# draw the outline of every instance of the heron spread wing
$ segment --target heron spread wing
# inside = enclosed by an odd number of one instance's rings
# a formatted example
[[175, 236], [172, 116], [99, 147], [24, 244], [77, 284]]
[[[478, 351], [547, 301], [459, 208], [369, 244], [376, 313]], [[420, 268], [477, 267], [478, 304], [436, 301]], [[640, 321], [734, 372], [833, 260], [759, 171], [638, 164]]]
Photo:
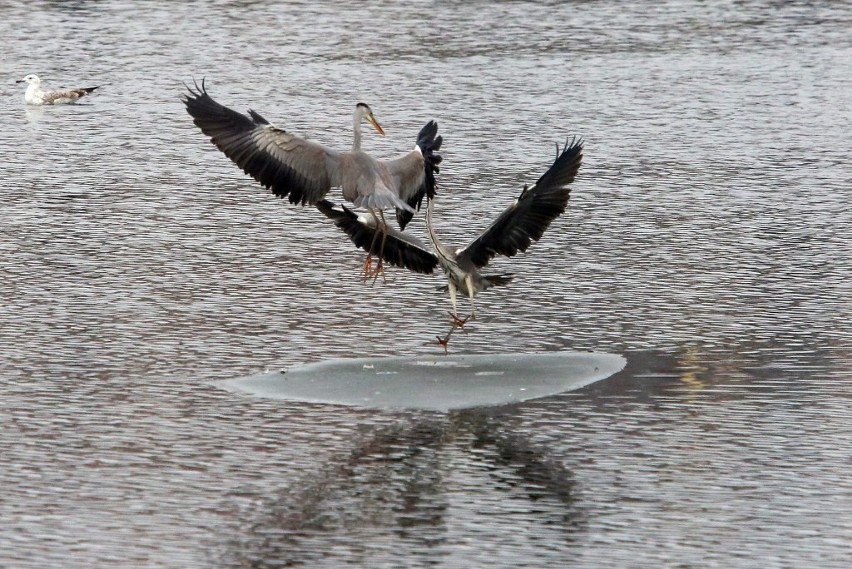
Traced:
[[[425, 195], [425, 164], [423, 156], [419, 150], [416, 149], [394, 160], [380, 161], [387, 169], [395, 186], [398, 190], [400, 198], [407, 202], [417, 195]], [[408, 204], [415, 208], [417, 202], [415, 200]]]
[[382, 229], [377, 228], [375, 216], [360, 216], [345, 206], [338, 206], [327, 200], [322, 200], [316, 203], [316, 208], [334, 222], [336, 226], [345, 232], [354, 244], [368, 252], [383, 239], [382, 231], [386, 232], [382, 254], [383, 260], [399, 267], [425, 274], [431, 274], [438, 265], [438, 259], [423, 243], [414, 237], [401, 232], [387, 225]]
[[566, 143], [560, 152], [557, 144], [557, 158], [551, 166], [538, 180], [532, 188], [525, 187], [513, 205], [509, 207], [477, 238], [458, 254], [458, 264], [465, 270], [469, 270], [473, 267], [484, 267], [495, 255], [513, 256], [520, 251], [524, 253], [533, 241], [538, 241], [553, 220], [565, 211], [569, 199], [570, 187], [579, 169], [582, 159], [582, 151], [583, 141], [576, 138]]
[[[419, 131], [416, 149], [396, 159], [382, 162], [387, 169], [399, 193], [399, 197], [412, 208], [419, 210], [424, 196], [434, 197], [436, 189], [435, 176], [439, 171], [438, 165], [443, 161], [441, 155], [437, 153], [442, 143], [442, 137], [437, 134], [438, 126], [435, 121], [430, 121]], [[397, 222], [403, 230], [413, 217], [413, 212], [397, 208]]]
[[202, 81], [201, 87], [191, 88], [183, 100], [195, 123], [221, 151], [248, 174], [281, 198], [289, 197], [290, 203], [313, 204], [322, 199], [333, 186], [339, 185], [339, 153], [320, 145], [295, 136], [275, 127], [253, 110], [248, 116], [221, 105], [209, 96]]

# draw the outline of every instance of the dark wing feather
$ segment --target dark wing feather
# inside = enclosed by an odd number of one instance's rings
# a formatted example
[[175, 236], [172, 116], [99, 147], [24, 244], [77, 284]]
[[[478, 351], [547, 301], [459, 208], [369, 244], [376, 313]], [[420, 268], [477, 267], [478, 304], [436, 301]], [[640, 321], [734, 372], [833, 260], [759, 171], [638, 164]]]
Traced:
[[[430, 121], [419, 132], [416, 144], [420, 151], [411, 154], [416, 154], [416, 160], [407, 156], [387, 163], [392, 174], [400, 170], [408, 176], [396, 176], [403, 182], [399, 184], [399, 196], [412, 208], [419, 210], [425, 195], [430, 199], [435, 196], [436, 188], [435, 175], [439, 173], [439, 165], [443, 159], [439, 152], [442, 142], [442, 137], [437, 135], [438, 125], [436, 121]], [[400, 229], [404, 230], [414, 215], [412, 212], [397, 208], [396, 215]], [[416, 172], [412, 171], [414, 167], [418, 168]]]
[[[385, 262], [419, 273], [430, 274], [434, 271], [438, 264], [437, 257], [426, 249], [425, 245], [414, 237], [407, 235], [388, 226], [382, 257]], [[335, 225], [346, 233], [355, 245], [370, 253], [371, 246], [377, 249], [381, 246], [381, 235], [376, 236], [377, 232], [375, 221], [370, 217], [360, 217], [354, 212], [345, 206], [338, 206], [327, 200], [321, 200], [316, 205], [317, 209], [333, 221]]]
[[473, 267], [484, 267], [495, 255], [513, 256], [520, 251], [524, 253], [533, 241], [538, 241], [553, 220], [565, 211], [570, 193], [570, 184], [574, 179], [581, 165], [583, 141], [575, 138], [565, 145], [550, 168], [543, 174], [532, 188], [525, 188], [514, 204], [508, 208], [477, 238], [458, 255], [459, 265], [465, 270], [469, 270]]
[[189, 88], [189, 94], [184, 94], [183, 101], [194, 122], [211, 140], [218, 148], [245, 172], [280, 197], [289, 197], [290, 203], [312, 204], [324, 197], [331, 187], [337, 185], [339, 154], [320, 145], [295, 136], [275, 127], [253, 110], [248, 116], [221, 105], [209, 96], [202, 81], [201, 87]]

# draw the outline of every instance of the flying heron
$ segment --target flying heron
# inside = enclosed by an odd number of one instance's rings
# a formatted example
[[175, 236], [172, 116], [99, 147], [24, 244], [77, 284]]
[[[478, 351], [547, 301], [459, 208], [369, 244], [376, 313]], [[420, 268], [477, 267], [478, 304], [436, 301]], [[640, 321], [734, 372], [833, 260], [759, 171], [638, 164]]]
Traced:
[[16, 81], [16, 83], [27, 83], [28, 85], [24, 97], [26, 104], [35, 106], [71, 103], [99, 88], [99, 86], [75, 89], [57, 90], [50, 90], [46, 91], [41, 89], [41, 80], [37, 75], [29, 74], [22, 79]]
[[[440, 265], [447, 278], [447, 287], [453, 308], [452, 316], [454, 325], [449, 334], [475, 315], [473, 301], [475, 294], [492, 287], [506, 284], [512, 280], [513, 275], [484, 275], [480, 272], [496, 254], [511, 257], [528, 249], [532, 242], [539, 240], [552, 221], [565, 211], [570, 195], [570, 185], [576, 177], [582, 161], [583, 140], [574, 137], [560, 149], [558, 145], [556, 160], [531, 188], [526, 185], [515, 202], [502, 212], [491, 225], [462, 250], [442, 244], [432, 222], [434, 191], [428, 194], [426, 217], [427, 230], [434, 252], [428, 250], [422, 242], [411, 236], [395, 230], [386, 232], [387, 238], [383, 254], [387, 262], [417, 272], [429, 274]], [[376, 234], [383, 231], [377, 219], [360, 216], [345, 206], [336, 206], [326, 200], [317, 203], [317, 208], [347, 234], [356, 246], [366, 249]], [[467, 296], [471, 304], [471, 314], [464, 319], [460, 318], [457, 307], [457, 290]], [[449, 336], [441, 343], [446, 346]]]
[[[436, 121], [431, 121], [422, 128], [412, 151], [392, 160], [377, 160], [361, 150], [361, 124], [366, 121], [382, 136], [384, 131], [367, 104], [357, 103], [353, 117], [353, 142], [351, 151], [340, 152], [292, 134], [271, 124], [252, 109], [248, 116], [223, 106], [210, 97], [203, 84], [189, 89], [183, 100], [196, 125], [227, 156], [244, 171], [281, 198], [287, 197], [292, 204], [314, 205], [325, 197], [332, 187], [340, 187], [345, 200], [367, 209], [378, 227], [386, 227], [383, 210], [395, 209], [399, 227], [404, 229], [427, 193], [433, 195], [441, 142]], [[372, 258], [377, 241], [385, 242], [385, 233], [373, 237], [364, 266], [365, 278], [371, 275]], [[372, 276], [376, 277], [383, 272], [382, 263], [383, 253], [380, 247], [378, 254], [379, 260]]]

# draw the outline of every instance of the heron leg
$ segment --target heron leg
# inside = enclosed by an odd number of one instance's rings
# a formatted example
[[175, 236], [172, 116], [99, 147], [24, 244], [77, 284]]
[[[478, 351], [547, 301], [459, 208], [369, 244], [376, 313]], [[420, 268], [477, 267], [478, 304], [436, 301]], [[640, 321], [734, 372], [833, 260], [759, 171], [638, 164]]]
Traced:
[[475, 319], [474, 293], [473, 278], [472, 274], [467, 274], [465, 278], [465, 282], [468, 289], [468, 294], [471, 308], [471, 312], [468, 318], [476, 320]]
[[453, 320], [453, 330], [456, 327], [463, 328], [469, 317], [462, 319], [459, 317], [457, 307], [457, 288], [452, 279], [448, 279], [448, 289], [453, 309], [450, 315]]
[[[378, 216], [375, 209], [369, 208], [368, 210], [373, 217], [375, 228], [366, 259], [364, 263], [362, 282], [372, 277], [373, 285], [381, 274], [384, 283], [386, 282], [383, 265], [383, 255], [384, 247], [387, 236], [385, 221], [382, 210], [378, 210]], [[373, 257], [376, 250], [376, 245], [379, 240], [379, 234], [381, 234], [380, 246], [377, 263], [375, 269], [372, 267]]]
[[[377, 232], [374, 231], [367, 257], [365, 260], [363, 268], [363, 276], [362, 281], [366, 281], [373, 274], [372, 263], [372, 259], [373, 253], [378, 236]], [[367, 208], [373, 219], [378, 232], [379, 226], [379, 219], [372, 208]]]
[[448, 290], [451, 302], [453, 309], [452, 314], [454, 319], [458, 318], [457, 306], [457, 302], [456, 287], [452, 279], [448, 279]]
[[[377, 265], [373, 278], [373, 283], [374, 285], [379, 275], [381, 275], [384, 283], [386, 283], [386, 279], [384, 274], [383, 261], [384, 249], [387, 237], [387, 227], [383, 213], [383, 210], [379, 210], [379, 215], [381, 219], [381, 232], [382, 236], [379, 249]], [[374, 239], [375, 241], [376, 234], [374, 234]]]

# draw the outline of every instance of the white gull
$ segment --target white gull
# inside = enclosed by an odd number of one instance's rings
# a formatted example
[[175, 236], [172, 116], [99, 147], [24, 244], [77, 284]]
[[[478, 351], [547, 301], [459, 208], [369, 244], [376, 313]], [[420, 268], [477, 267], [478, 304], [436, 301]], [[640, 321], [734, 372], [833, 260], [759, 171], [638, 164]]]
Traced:
[[40, 88], [41, 82], [40, 78], [32, 73], [19, 80], [15, 83], [29, 83], [25, 95], [25, 102], [30, 105], [49, 105], [75, 102], [75, 101], [98, 88], [99, 86], [85, 88], [49, 91], [45, 91]]

